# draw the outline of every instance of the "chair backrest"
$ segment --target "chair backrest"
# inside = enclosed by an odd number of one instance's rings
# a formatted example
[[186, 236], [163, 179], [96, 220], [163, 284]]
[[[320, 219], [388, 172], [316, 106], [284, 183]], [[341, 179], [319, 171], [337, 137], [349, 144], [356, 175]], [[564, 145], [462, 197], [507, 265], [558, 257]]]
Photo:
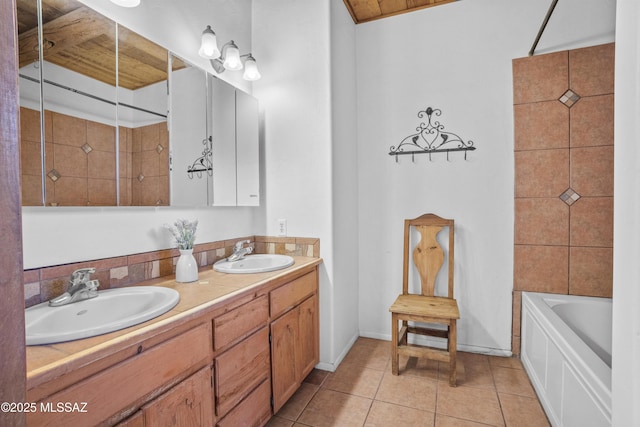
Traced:
[[405, 220], [404, 233], [404, 259], [403, 282], [403, 294], [408, 294], [408, 284], [410, 251], [410, 231], [412, 226], [419, 231], [421, 238], [415, 247], [412, 257], [420, 276], [421, 284], [421, 294], [427, 296], [434, 296], [435, 284], [436, 277], [444, 262], [444, 252], [438, 243], [436, 237], [444, 228], [448, 226], [449, 244], [447, 260], [448, 268], [448, 297], [453, 298], [454, 283], [453, 279], [454, 267], [454, 220], [442, 218], [433, 214], [425, 214], [417, 218]]

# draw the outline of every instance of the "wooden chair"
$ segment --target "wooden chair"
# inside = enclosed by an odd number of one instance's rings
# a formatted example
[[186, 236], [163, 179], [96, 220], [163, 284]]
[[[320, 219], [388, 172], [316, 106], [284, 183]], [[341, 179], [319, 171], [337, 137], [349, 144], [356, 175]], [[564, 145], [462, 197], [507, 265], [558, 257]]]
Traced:
[[[404, 233], [404, 251], [403, 290], [389, 310], [392, 315], [392, 375], [399, 375], [399, 355], [414, 357], [421, 357], [449, 363], [449, 386], [456, 386], [456, 321], [460, 317], [457, 303], [453, 296], [454, 288], [454, 220], [442, 218], [433, 214], [425, 214], [417, 218], [405, 220]], [[447, 260], [448, 268], [448, 297], [435, 296], [434, 292], [436, 277], [444, 263], [444, 252], [435, 238], [446, 227], [448, 227], [449, 243]], [[421, 287], [421, 294], [410, 294], [408, 281], [410, 264], [409, 259], [410, 233], [412, 226], [419, 231], [421, 238], [413, 252], [413, 259], [420, 277]], [[407, 338], [409, 333], [420, 335], [447, 338], [447, 350], [428, 346], [409, 343]], [[447, 329], [436, 329], [414, 324], [416, 322], [445, 325]], [[398, 321], [402, 322], [399, 330]]]

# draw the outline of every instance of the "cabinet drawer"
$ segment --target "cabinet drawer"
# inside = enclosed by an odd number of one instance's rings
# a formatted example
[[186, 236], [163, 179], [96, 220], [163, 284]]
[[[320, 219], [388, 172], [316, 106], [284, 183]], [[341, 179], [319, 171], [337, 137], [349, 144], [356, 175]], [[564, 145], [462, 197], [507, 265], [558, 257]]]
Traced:
[[223, 419], [217, 423], [217, 427], [257, 426], [265, 425], [271, 416], [270, 399], [270, 392], [269, 381], [264, 381], [260, 386], [250, 393], [248, 397], [235, 408]]
[[145, 426], [154, 427], [189, 426], [209, 426], [213, 424], [213, 399], [211, 374], [211, 367], [207, 366], [174, 387], [150, 403], [143, 407]]
[[258, 328], [267, 324], [268, 318], [268, 299], [266, 294], [256, 299], [232, 310], [218, 317], [213, 320], [214, 338], [214, 349], [218, 350], [258, 329]]
[[270, 292], [270, 310], [272, 319], [277, 317], [285, 311], [302, 301], [317, 290], [317, 276], [315, 271], [309, 273]]
[[268, 328], [265, 327], [225, 352], [215, 359], [216, 412], [219, 417], [223, 416], [261, 383], [269, 378], [270, 366], [270, 354]]
[[86, 402], [86, 412], [62, 412], [54, 413], [43, 411], [28, 414], [27, 424], [32, 426], [95, 425], [108, 419], [138, 400], [167, 384], [182, 373], [199, 366], [204, 366], [211, 355], [211, 328], [209, 322], [196, 327], [109, 368], [45, 399], [41, 402], [51, 402], [54, 408], [57, 402]]

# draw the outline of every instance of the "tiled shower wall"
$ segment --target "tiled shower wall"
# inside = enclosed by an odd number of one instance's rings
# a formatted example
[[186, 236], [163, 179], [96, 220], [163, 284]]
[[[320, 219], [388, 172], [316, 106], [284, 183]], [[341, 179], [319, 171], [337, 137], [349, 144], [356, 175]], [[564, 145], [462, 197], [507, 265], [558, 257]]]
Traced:
[[513, 63], [515, 142], [515, 234], [512, 351], [515, 355], [520, 353], [521, 292], [525, 291], [605, 297], [612, 297], [613, 217], [614, 43], [592, 47], [515, 59]]
[[[45, 168], [46, 206], [116, 206], [116, 194], [115, 127], [50, 111], [45, 111], [45, 137], [46, 163]], [[136, 128], [120, 127], [120, 164], [121, 190], [120, 205], [148, 206], [168, 205], [169, 195], [169, 179], [168, 134], [165, 122]], [[24, 206], [38, 206], [42, 204], [41, 195], [42, 182], [41, 175], [40, 113], [36, 110], [20, 108], [21, 125], [22, 198]]]
[[[63, 293], [67, 288], [70, 275], [75, 269], [94, 267], [97, 271], [91, 276], [100, 281], [100, 290], [134, 285], [142, 281], [174, 274], [179, 253], [177, 249], [163, 250], [90, 261], [33, 269], [24, 271], [23, 278], [25, 297], [25, 306], [28, 307], [48, 300]], [[217, 260], [230, 256], [237, 241], [250, 240], [255, 253], [270, 253], [297, 256], [320, 257], [320, 241], [316, 238], [278, 237], [260, 236], [248, 236], [238, 239], [196, 244], [193, 253], [201, 268], [210, 268]]]

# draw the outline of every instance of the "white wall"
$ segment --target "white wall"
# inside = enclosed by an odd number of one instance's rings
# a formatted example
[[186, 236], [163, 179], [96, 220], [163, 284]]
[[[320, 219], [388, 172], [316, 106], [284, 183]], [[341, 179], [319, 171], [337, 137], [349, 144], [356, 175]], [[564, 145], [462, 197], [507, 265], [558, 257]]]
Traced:
[[[509, 355], [511, 347], [511, 295], [513, 286], [514, 192], [512, 60], [527, 55], [550, 2], [533, 2], [522, 0], [487, 0], [482, 1], [461, 1], [360, 25], [356, 28], [358, 93], [358, 131], [360, 295], [360, 327], [362, 335], [390, 339], [389, 307], [401, 289], [403, 220], [431, 212], [456, 220], [456, 294], [461, 310], [458, 333], [460, 349]], [[568, 49], [613, 41], [615, 3], [592, 0], [566, 0], [559, 3], [536, 53]], [[451, 153], [449, 163], [444, 155], [415, 157], [401, 156], [397, 162], [388, 154], [389, 148], [414, 132], [420, 121], [416, 114], [430, 106], [443, 110], [439, 120], [447, 131], [458, 133], [465, 141], [473, 140], [477, 150], [469, 153], [466, 162], [462, 153]]]
[[[123, 255], [172, 247], [171, 241], [162, 226], [179, 218], [200, 219], [197, 242], [220, 240], [240, 236], [265, 233], [263, 211], [255, 208], [89, 208], [67, 208], [32, 207], [23, 209], [23, 229], [24, 269]], [[122, 8], [104, 0], [82, 0], [86, 4], [191, 62], [213, 72], [209, 63], [197, 55], [202, 31], [209, 23], [217, 33], [220, 45], [233, 38], [243, 54], [251, 48], [251, 0], [232, 1], [218, 0], [191, 0], [187, 3], [170, 0], [143, 1], [140, 7], [134, 9]], [[252, 85], [241, 79], [242, 72], [225, 72], [221, 78], [248, 91]]]
[[[277, 220], [283, 218], [287, 220], [289, 236], [319, 236], [321, 243], [321, 255], [324, 260], [321, 270], [320, 295], [320, 367], [333, 371], [339, 357], [348, 347], [348, 340], [355, 335], [357, 319], [345, 315], [344, 304], [349, 304], [352, 312], [355, 300], [339, 301], [343, 297], [348, 298], [357, 284], [344, 284], [337, 272], [343, 270], [336, 264], [338, 256], [335, 234], [337, 220], [332, 195], [335, 177], [332, 172], [333, 152], [332, 97], [331, 14], [329, 3], [323, 0], [307, 1], [283, 0], [253, 2], [253, 44], [255, 53], [260, 56], [263, 78], [254, 85], [254, 95], [260, 99], [265, 124], [264, 128], [266, 169], [266, 234], [277, 235]], [[343, 335], [344, 330], [351, 332], [349, 338]], [[342, 286], [350, 286], [347, 292]]]
[[333, 309], [335, 328], [334, 343], [334, 363], [339, 363], [359, 334], [358, 297], [358, 259], [359, 255], [358, 240], [358, 225], [359, 213], [358, 209], [357, 138], [357, 114], [355, 28], [351, 17], [341, 0], [331, 0], [331, 82], [332, 164], [333, 232], [334, 298]]
[[640, 334], [640, 271], [639, 266], [640, 250], [640, 152], [638, 145], [640, 138], [640, 124], [638, 120], [640, 113], [640, 4], [635, 0], [618, 0], [617, 4], [615, 124], [614, 214], [613, 332], [612, 391], [613, 412], [612, 421], [614, 426], [640, 426]]

